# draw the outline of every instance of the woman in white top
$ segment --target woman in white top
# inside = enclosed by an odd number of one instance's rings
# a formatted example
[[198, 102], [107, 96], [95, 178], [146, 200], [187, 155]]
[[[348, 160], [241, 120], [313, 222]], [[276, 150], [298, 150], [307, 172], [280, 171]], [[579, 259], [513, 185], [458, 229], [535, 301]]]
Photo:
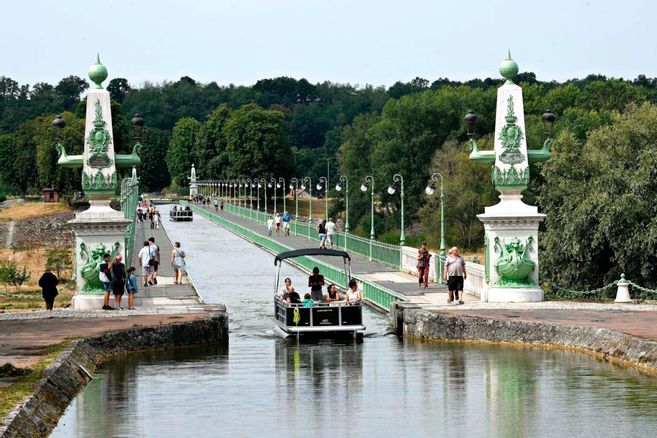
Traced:
[[281, 300], [285, 300], [290, 292], [293, 290], [293, 289], [290, 277], [286, 278], [285, 278], [283, 287], [282, 287], [277, 295], [277, 297]]
[[351, 279], [348, 284], [349, 288], [346, 295], [346, 300], [345, 298], [346, 303], [351, 305], [360, 304], [362, 300], [362, 294], [358, 289], [358, 285], [355, 279]]

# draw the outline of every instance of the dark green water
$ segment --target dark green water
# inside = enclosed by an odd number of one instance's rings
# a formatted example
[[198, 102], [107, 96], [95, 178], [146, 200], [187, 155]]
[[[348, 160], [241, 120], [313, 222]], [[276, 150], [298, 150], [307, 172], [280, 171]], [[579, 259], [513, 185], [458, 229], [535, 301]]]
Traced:
[[[232, 331], [228, 348], [208, 347], [129, 355], [101, 367], [93, 382], [73, 401], [52, 437], [316, 437], [422, 437], [427, 436], [496, 437], [650, 437], [657, 436], [657, 380], [631, 369], [615, 366], [581, 354], [566, 351], [431, 343], [404, 342], [389, 334], [385, 317], [368, 310], [365, 315], [368, 332], [362, 341], [299, 343], [274, 336], [271, 303], [273, 266], [272, 257], [199, 217], [193, 224], [166, 223], [168, 232], [186, 247], [194, 279], [208, 301], [227, 303]], [[305, 275], [288, 268], [294, 284], [302, 284]]]

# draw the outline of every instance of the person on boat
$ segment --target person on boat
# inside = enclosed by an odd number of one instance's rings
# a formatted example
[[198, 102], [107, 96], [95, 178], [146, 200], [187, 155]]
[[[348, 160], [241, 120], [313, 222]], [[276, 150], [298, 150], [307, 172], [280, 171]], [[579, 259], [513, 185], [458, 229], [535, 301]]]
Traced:
[[291, 279], [288, 277], [284, 279], [284, 284], [277, 295], [277, 299], [278, 298], [282, 300], [286, 300], [288, 295], [293, 288], [292, 289], [292, 284]]
[[340, 301], [340, 297], [339, 293], [335, 284], [330, 284], [327, 289], [326, 302], [328, 303], [338, 301]]
[[345, 300], [347, 304], [353, 305], [360, 304], [362, 300], [362, 295], [358, 288], [358, 284], [355, 279], [351, 279], [348, 284], [349, 289], [348, 289]]
[[453, 247], [450, 250], [446, 259], [443, 275], [444, 280], [446, 280], [448, 284], [448, 304], [452, 303], [452, 301], [457, 301], [459, 305], [464, 303], [462, 299], [463, 297], [464, 281], [467, 277], [466, 265], [458, 247]]
[[318, 267], [313, 267], [313, 275], [309, 276], [308, 285], [311, 289], [311, 295], [313, 300], [318, 301], [322, 301], [323, 296], [322, 292], [322, 288], [325, 284], [323, 275], [321, 275]]
[[291, 287], [289, 293], [287, 294], [286, 301], [291, 304], [302, 304], [299, 294], [295, 291], [293, 287]]
[[308, 308], [312, 308], [314, 305], [314, 301], [312, 300], [311, 295], [310, 293], [306, 293], [304, 296], [303, 305], [303, 307]]

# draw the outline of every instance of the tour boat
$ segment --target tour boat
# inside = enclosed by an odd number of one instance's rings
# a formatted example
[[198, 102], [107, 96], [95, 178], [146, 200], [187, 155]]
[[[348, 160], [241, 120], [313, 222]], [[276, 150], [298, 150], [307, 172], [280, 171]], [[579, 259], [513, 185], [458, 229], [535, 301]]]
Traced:
[[169, 214], [170, 218], [170, 221], [178, 222], [179, 221], [193, 221], [193, 213], [191, 209], [187, 210], [188, 209], [180, 209], [176, 210], [171, 210]]
[[[335, 336], [341, 334], [351, 334], [355, 337], [366, 328], [362, 322], [362, 303], [354, 304], [349, 304], [344, 301], [335, 301], [330, 303], [322, 302], [314, 302], [313, 307], [305, 307], [301, 304], [292, 304], [285, 301], [279, 295], [281, 265], [284, 260], [293, 263], [293, 259], [299, 257], [318, 256], [339, 257], [343, 258], [345, 285], [335, 284], [340, 288], [347, 289], [347, 284], [350, 278], [350, 257], [347, 252], [338, 250], [318, 248], [309, 248], [282, 252], [275, 257], [274, 264], [276, 268], [276, 279], [274, 293], [274, 304], [275, 320], [278, 327], [287, 336], [293, 335], [299, 337], [300, 335]], [[299, 296], [303, 298], [304, 293], [298, 290]]]

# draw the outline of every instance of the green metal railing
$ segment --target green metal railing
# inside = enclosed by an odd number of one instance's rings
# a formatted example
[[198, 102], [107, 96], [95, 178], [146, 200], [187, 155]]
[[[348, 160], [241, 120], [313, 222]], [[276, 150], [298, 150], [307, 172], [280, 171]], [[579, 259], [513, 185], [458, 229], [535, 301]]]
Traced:
[[[335, 244], [338, 248], [342, 248], [351, 252], [365, 257], [372, 261], [397, 269], [401, 269], [402, 261], [402, 246], [389, 244], [343, 232], [337, 232]], [[270, 215], [264, 212], [259, 211], [227, 203], [224, 206], [224, 210], [244, 218], [259, 222], [264, 224]], [[290, 233], [296, 236], [304, 236], [315, 241], [319, 241], [319, 237], [314, 225], [304, 221], [294, 220], [290, 224]]]
[[[204, 208], [196, 206], [185, 201], [180, 201], [185, 205], [190, 205], [194, 212], [218, 224], [240, 236], [274, 253], [278, 253], [294, 249], [267, 236], [262, 235], [213, 213]], [[391, 304], [396, 301], [408, 301], [407, 297], [399, 293], [357, 276], [353, 276], [361, 283], [365, 300], [388, 312]], [[311, 257], [299, 257], [294, 259], [295, 264], [310, 272], [314, 266], [320, 267], [325, 278], [331, 282], [344, 286], [347, 282], [344, 271], [334, 266]], [[224, 209], [228, 211], [249, 210], [232, 205], [230, 210], [225, 204]], [[267, 215], [261, 212], [266, 221]]]
[[124, 178], [121, 183], [121, 209], [125, 218], [131, 220], [131, 222], [128, 226], [125, 233], [125, 257], [126, 263], [132, 260], [132, 253], [134, 245], [136, 217], [136, 211], [139, 195], [138, 178]]

